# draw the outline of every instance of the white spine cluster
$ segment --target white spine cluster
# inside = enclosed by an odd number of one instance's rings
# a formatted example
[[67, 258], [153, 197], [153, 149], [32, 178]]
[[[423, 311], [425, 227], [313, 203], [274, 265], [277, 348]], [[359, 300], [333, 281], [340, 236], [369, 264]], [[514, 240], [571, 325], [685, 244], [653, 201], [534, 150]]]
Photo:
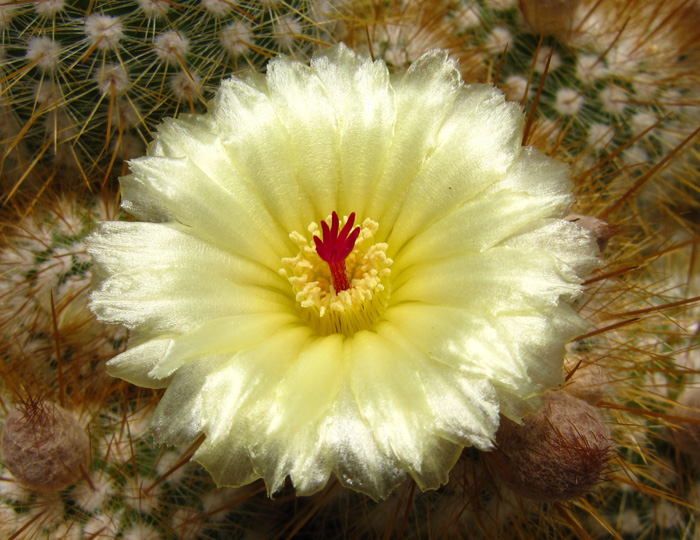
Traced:
[[180, 72], [173, 76], [170, 82], [174, 95], [181, 101], [189, 101], [201, 93], [201, 80], [199, 76], [193, 73]]
[[174, 65], [183, 64], [189, 48], [189, 41], [184, 35], [177, 31], [171, 30], [157, 36], [154, 41], [154, 49], [159, 59], [169, 64]]
[[8, 5], [0, 5], [0, 30], [4, 30], [8, 28], [15, 14], [16, 6], [10, 4]]
[[108, 95], [112, 93], [120, 94], [127, 90], [130, 84], [130, 80], [125, 68], [120, 64], [105, 64], [102, 70], [95, 75], [95, 80], [98, 84], [100, 90], [104, 95]]
[[36, 63], [37, 67], [45, 71], [50, 71], [58, 68], [61, 49], [60, 44], [48, 37], [34, 37], [29, 40], [27, 47], [26, 58]]
[[574, 89], [570, 88], [562, 88], [557, 91], [555, 105], [554, 106], [559, 113], [563, 115], [574, 115], [578, 113], [582, 106], [585, 98]]
[[232, 8], [231, 3], [223, 0], [202, 0], [201, 5], [208, 11], [213, 14], [218, 16], [222, 16], [228, 13]]
[[58, 13], [64, 9], [65, 5], [65, 0], [40, 0], [33, 5], [34, 9], [38, 15], [46, 17], [54, 17]]
[[302, 34], [302, 27], [297, 17], [291, 15], [287, 15], [280, 18], [274, 23], [274, 35], [280, 46], [284, 48], [291, 48], [298, 36]]
[[90, 43], [101, 50], [113, 50], [117, 48], [119, 42], [123, 36], [123, 29], [121, 21], [118, 17], [114, 17], [100, 14], [92, 14], [86, 18], [84, 26], [85, 33]]
[[244, 22], [236, 21], [226, 26], [221, 30], [220, 39], [222, 45], [227, 52], [233, 56], [241, 56], [250, 52], [250, 46], [253, 42], [253, 32]]
[[165, 0], [137, 0], [139, 6], [145, 14], [149, 17], [157, 18], [161, 18], [165, 16], [169, 10], [170, 6], [169, 2]]

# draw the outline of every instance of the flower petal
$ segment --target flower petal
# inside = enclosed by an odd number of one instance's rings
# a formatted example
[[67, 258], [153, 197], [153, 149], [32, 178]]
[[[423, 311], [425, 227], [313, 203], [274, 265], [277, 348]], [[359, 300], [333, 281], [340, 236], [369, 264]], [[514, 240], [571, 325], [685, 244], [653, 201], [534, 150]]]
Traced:
[[424, 261], [407, 268], [397, 275], [393, 283], [392, 301], [396, 303], [411, 301], [464, 308], [476, 313], [481, 312], [497, 315], [509, 311], [521, 311], [526, 307], [530, 309], [556, 305], [560, 298], [574, 298], [580, 291], [580, 286], [567, 280], [561, 275], [554, 257], [544, 248], [525, 248], [495, 247], [483, 253], [455, 256], [442, 259]]
[[163, 356], [173, 339], [167, 338], [155, 339], [136, 345], [132, 335], [129, 349], [111, 359], [107, 363], [107, 373], [112, 376], [120, 378], [132, 384], [147, 388], [159, 388], [168, 387], [170, 380], [152, 377], [149, 373]]
[[393, 76], [391, 80], [395, 91], [396, 107], [396, 122], [393, 134], [393, 141], [383, 175], [377, 182], [373, 191], [366, 194], [368, 202], [366, 216], [382, 224], [383, 235], [389, 230], [400, 209], [402, 197], [406, 188], [414, 179], [423, 165], [425, 156], [429, 154], [436, 143], [437, 135], [459, 92], [461, 78], [456, 62], [449, 59], [446, 52], [436, 50], [427, 53], [415, 61], [402, 77]]
[[321, 441], [328, 422], [328, 418], [342, 387], [346, 370], [343, 349], [344, 337], [337, 334], [317, 338], [308, 343], [297, 359], [292, 363], [277, 386], [266, 396], [249, 409], [249, 414], [265, 420], [266, 431], [258, 435], [257, 440], [251, 441], [251, 453], [254, 457], [254, 463], [272, 490], [283, 484], [285, 478], [288, 474], [299, 496], [316, 492], [325, 485], [331, 473], [335, 456], [332, 449], [325, 448]]
[[426, 389], [426, 395], [435, 416], [435, 426], [440, 436], [461, 446], [474, 446], [484, 452], [493, 448], [493, 437], [499, 425], [499, 402], [498, 395], [489, 381], [465, 376], [452, 368], [428, 361], [421, 371], [421, 377]]
[[202, 401], [202, 390], [206, 382], [206, 376], [217, 368], [226, 359], [222, 356], [201, 359], [183, 366], [172, 378], [168, 387], [157, 407], [150, 424], [149, 429], [158, 443], [172, 445], [181, 445], [190, 444], [201, 435], [206, 416]]
[[494, 322], [494, 318], [486, 318], [484, 314], [473, 314], [463, 309], [414, 303], [407, 303], [390, 307], [384, 318], [393, 326], [401, 331], [407, 341], [417, 348], [431, 360], [440, 362], [475, 380], [484, 379], [495, 381], [514, 388], [528, 380], [527, 368], [510, 341], [510, 334], [502, 335], [501, 330]]
[[391, 341], [393, 346], [402, 352], [405, 363], [409, 354], [413, 357], [413, 365], [424, 388], [426, 397], [433, 412], [433, 423], [441, 437], [463, 446], [475, 446], [482, 450], [487, 450], [493, 447], [492, 439], [499, 423], [499, 409], [497, 395], [487, 377], [459, 369], [463, 366], [450, 366], [449, 364], [431, 359], [420, 346], [404, 347], [408, 343], [420, 342], [421, 333], [413, 334], [412, 339], [405, 334], [413, 330], [420, 332], [420, 323], [408, 328], [389, 324], [382, 326], [381, 333], [385, 338]]
[[355, 490], [366, 494], [375, 499], [385, 498], [405, 477], [405, 472], [394, 459], [389, 459], [378, 444], [373, 431], [361, 414], [349, 384], [346, 380], [334, 407], [330, 413], [322, 441], [323, 446], [327, 455], [332, 455], [334, 459], [334, 471], [341, 483]]
[[[216, 131], [212, 130], [207, 115], [182, 114], [175, 118], [167, 118], [158, 126], [154, 139], [149, 148], [148, 156], [153, 157], [176, 158], [188, 158], [195, 167], [201, 171], [213, 182], [227, 181], [227, 174], [221, 173], [232, 169], [232, 164]], [[143, 157], [132, 161], [141, 161]]]
[[254, 346], [290, 325], [298, 324], [298, 317], [292, 313], [269, 313], [268, 312], [233, 316], [208, 320], [193, 330], [171, 340], [167, 348], [149, 372], [149, 377], [158, 378], [168, 377], [188, 361], [209, 356], [228, 353], [232, 354], [240, 350]]
[[282, 277], [272, 271], [251, 261], [221, 250], [191, 235], [186, 228], [176, 225], [145, 223], [107, 222], [88, 238], [88, 249], [97, 264], [97, 273], [106, 277], [91, 295], [90, 308], [104, 321], [123, 324], [129, 328], [137, 328], [142, 332], [182, 332], [192, 329], [208, 319], [229, 315], [294, 309], [292, 300], [285, 292], [286, 286]]
[[[202, 407], [207, 411], [202, 428], [207, 437], [194, 456], [212, 475], [218, 484], [239, 485], [242, 480], [249, 477], [249, 471], [238, 469], [244, 455], [248, 455], [256, 475], [260, 477], [265, 465], [279, 458], [279, 456], [253, 452], [253, 447], [266, 432], [269, 420], [269, 410], [258, 406], [260, 402], [270, 404], [270, 397], [311, 336], [311, 331], [305, 326], [286, 327], [254, 347], [241, 351], [212, 369], [205, 376], [206, 382], [200, 389]], [[265, 477], [269, 493], [275, 493], [282, 485], [285, 476]], [[177, 370], [174, 381], [178, 378], [181, 370]], [[184, 365], [198, 364], [194, 362]]]
[[318, 219], [311, 200], [298, 181], [290, 134], [277, 115], [275, 106], [268, 96], [265, 80], [251, 75], [243, 79], [232, 78], [222, 82], [221, 88], [211, 104], [210, 121], [232, 163], [251, 188], [257, 192], [272, 216], [281, 223], [287, 233], [294, 230], [303, 231], [311, 221]]
[[[567, 166], [537, 153], [523, 152], [516, 164], [509, 170], [507, 175], [478, 197], [464, 204], [423, 230], [419, 230], [392, 258], [397, 266], [405, 267], [415, 263], [437, 257], [441, 258], [464, 253], [479, 253], [520, 232], [529, 232], [535, 224], [542, 224], [541, 218], [563, 215], [567, 211], [573, 199], [569, 193], [571, 185]], [[552, 189], [547, 193], [540, 193], [537, 182], [541, 183], [542, 174], [551, 179], [550, 185], [558, 183], [561, 187], [559, 193]], [[567, 238], [562, 233], [559, 238]]]
[[311, 64], [321, 80], [340, 121], [340, 194], [337, 210], [340, 215], [349, 215], [352, 211], [363, 217], [368, 201], [367, 193], [373, 190], [376, 179], [380, 177], [388, 157], [396, 118], [396, 105], [388, 71], [384, 63], [360, 56], [341, 44], [315, 56]]
[[272, 397], [274, 409], [270, 411], [270, 422], [268, 426], [268, 435], [272, 436], [277, 433], [289, 433], [295, 424], [300, 425], [311, 424], [326, 416], [340, 390], [345, 373], [346, 357], [344, 350], [345, 337], [337, 333], [328, 336], [318, 337], [307, 345], [276, 387]]
[[522, 359], [531, 383], [523, 391], [535, 394], [539, 394], [562, 383], [562, 359], [565, 353], [565, 344], [587, 330], [588, 324], [566, 302], [559, 302], [556, 306], [546, 311], [529, 314], [525, 313], [505, 315], [497, 319], [498, 328], [503, 340], [509, 343], [516, 356]]
[[447, 441], [435, 433], [434, 416], [426, 397], [415, 352], [407, 349], [406, 344], [393, 342], [385, 333], [390, 333], [379, 325], [376, 332], [361, 331], [353, 337], [352, 346], [353, 364], [351, 374], [351, 387], [362, 416], [371, 426], [379, 446], [389, 459], [395, 459], [414, 479], [422, 489], [435, 488], [447, 481], [447, 472], [452, 466], [461, 452], [461, 446]]
[[290, 142], [298, 183], [317, 211], [317, 218], [327, 216], [338, 207], [338, 172], [340, 168], [339, 143], [339, 120], [320, 79], [312, 68], [283, 56], [268, 63], [266, 80], [268, 94], [278, 116], [290, 135]]
[[[461, 309], [412, 303], [401, 304], [386, 311], [385, 319], [401, 333], [406, 341], [411, 343], [429, 358], [455, 369], [467, 379], [475, 381], [485, 380], [492, 384], [497, 396], [501, 414], [516, 421], [533, 410], [537, 403], [530, 398], [562, 383], [561, 359], [567, 342], [584, 331], [587, 325], [569, 305], [562, 302], [547, 310], [506, 314], [486, 319]], [[436, 386], [426, 383], [426, 393], [430, 392]], [[429, 373], [420, 377], [427, 382]], [[474, 403], [490, 403], [487, 399]]]
[[399, 214], [387, 241], [394, 250], [399, 249], [411, 237], [466, 202], [505, 176], [519, 156], [524, 121], [520, 106], [514, 103], [506, 103], [504, 95], [492, 85], [467, 85], [462, 88], [452, 109], [440, 129], [435, 147], [424, 164], [420, 172], [409, 186]]
[[[261, 204], [260, 198], [235, 178], [235, 171], [229, 169], [218, 178], [229, 178], [225, 183], [214, 180], [187, 158], [143, 157], [129, 163], [133, 174], [121, 179], [124, 208], [138, 215], [148, 214], [154, 206], [164, 215], [192, 228], [201, 237], [221, 247], [231, 250], [276, 270], [281, 256], [287, 253], [286, 233]], [[197, 186], [196, 190], [191, 189], [193, 181]]]
[[[574, 187], [570, 179], [570, 169], [568, 165], [558, 161], [540, 152], [536, 147], [522, 147], [517, 161], [504, 177], [493, 187], [497, 189], [508, 189], [514, 192], [522, 192], [537, 196], [548, 197], [553, 197], [569, 195]], [[564, 217], [561, 215], [555, 217]]]
[[392, 256], [396, 267], [405, 267], [438, 257], [443, 258], [464, 254], [475, 254], [491, 248], [513, 235], [525, 230], [529, 232], [533, 222], [549, 216], [561, 206], [568, 206], [570, 200], [567, 196], [546, 197], [533, 197], [522, 194], [501, 191], [469, 202], [419, 233], [406, 243], [400, 251]]
[[502, 242], [504, 246], [518, 248], [524, 247], [546, 249], [552, 254], [559, 270], [568, 280], [573, 281], [579, 276], [585, 276], [600, 265], [598, 245], [594, 236], [591, 232], [576, 223], [555, 219], [549, 219], [536, 222], [536, 226], [531, 226], [531, 230], [523, 232]]

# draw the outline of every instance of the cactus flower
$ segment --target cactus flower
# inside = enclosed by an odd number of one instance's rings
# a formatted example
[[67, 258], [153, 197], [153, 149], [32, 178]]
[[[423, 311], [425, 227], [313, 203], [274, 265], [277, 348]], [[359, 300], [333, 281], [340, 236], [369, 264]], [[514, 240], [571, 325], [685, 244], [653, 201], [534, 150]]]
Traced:
[[365, 58], [340, 45], [319, 52], [308, 65], [283, 57], [270, 61], [266, 75], [250, 74], [225, 80], [205, 114], [168, 119], [159, 128], [146, 156], [130, 161], [131, 174], [121, 179], [123, 205], [138, 221], [103, 223], [88, 240], [98, 279], [89, 304], [101, 320], [126, 326], [131, 331], [128, 349], [107, 364], [110, 374], [146, 388], [167, 388], [151, 423], [156, 442], [180, 445], [206, 435], [194, 456], [220, 485], [238, 486], [263, 478], [271, 495], [289, 479], [300, 496], [318, 492], [334, 474], [343, 485], [381, 499], [410, 475], [422, 490], [443, 485], [464, 447], [492, 449], [500, 415], [516, 421], [539, 407], [541, 393], [561, 383], [564, 345], [586, 327], [570, 303], [581, 291], [582, 278], [598, 263], [596, 241], [581, 226], [564, 220], [573, 202], [568, 167], [523, 144], [523, 113], [490, 84], [463, 84], [456, 64], [442, 51], [427, 52], [404, 73], [391, 75], [383, 62]]

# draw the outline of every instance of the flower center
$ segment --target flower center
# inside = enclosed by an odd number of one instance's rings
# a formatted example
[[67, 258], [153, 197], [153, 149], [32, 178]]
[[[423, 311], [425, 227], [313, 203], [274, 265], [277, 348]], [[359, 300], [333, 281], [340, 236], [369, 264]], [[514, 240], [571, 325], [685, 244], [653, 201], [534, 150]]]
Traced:
[[308, 227], [313, 243], [305, 236], [295, 231], [290, 234], [290, 238], [300, 249], [295, 257], [281, 259], [286, 267], [279, 272], [288, 278], [293, 288], [302, 318], [322, 335], [340, 333], [349, 336], [374, 324], [385, 310], [390, 292], [389, 274], [392, 260], [386, 257], [387, 244], [373, 242], [379, 224], [366, 218], [362, 225], [354, 228], [355, 214], [345, 217], [342, 226], [338, 214], [334, 213], [321, 223], [321, 238], [318, 224], [314, 222]]

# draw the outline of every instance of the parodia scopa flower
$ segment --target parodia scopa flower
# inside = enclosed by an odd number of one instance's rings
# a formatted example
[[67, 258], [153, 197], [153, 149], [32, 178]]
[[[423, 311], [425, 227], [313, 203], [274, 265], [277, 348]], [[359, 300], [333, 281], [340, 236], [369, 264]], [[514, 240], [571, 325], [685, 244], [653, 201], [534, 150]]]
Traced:
[[342, 483], [377, 498], [385, 497], [408, 473], [424, 490], [443, 484], [464, 446], [491, 449], [501, 414], [516, 420], [538, 407], [539, 394], [561, 382], [564, 344], [584, 328], [568, 302], [580, 292], [581, 277], [596, 265], [596, 244], [580, 226], [561, 219], [572, 202], [567, 167], [522, 144], [523, 112], [490, 84], [463, 85], [456, 64], [439, 50], [424, 55], [402, 75], [390, 75], [384, 63], [359, 56], [342, 45], [327, 49], [306, 65], [284, 57], [271, 61], [266, 75], [252, 74], [224, 81], [207, 114], [165, 120], [145, 156], [131, 162], [132, 174], [122, 179], [123, 206], [142, 222], [104, 222], [89, 241], [100, 281], [91, 297], [91, 307], [103, 321], [123, 324], [131, 330], [129, 349], [109, 362], [110, 373], [140, 386], [167, 388], [151, 425], [157, 441], [180, 445], [207, 435], [194, 457], [223, 485], [241, 485], [263, 477], [271, 494], [280, 489], [288, 475], [300, 495], [317, 492], [334, 472]]

